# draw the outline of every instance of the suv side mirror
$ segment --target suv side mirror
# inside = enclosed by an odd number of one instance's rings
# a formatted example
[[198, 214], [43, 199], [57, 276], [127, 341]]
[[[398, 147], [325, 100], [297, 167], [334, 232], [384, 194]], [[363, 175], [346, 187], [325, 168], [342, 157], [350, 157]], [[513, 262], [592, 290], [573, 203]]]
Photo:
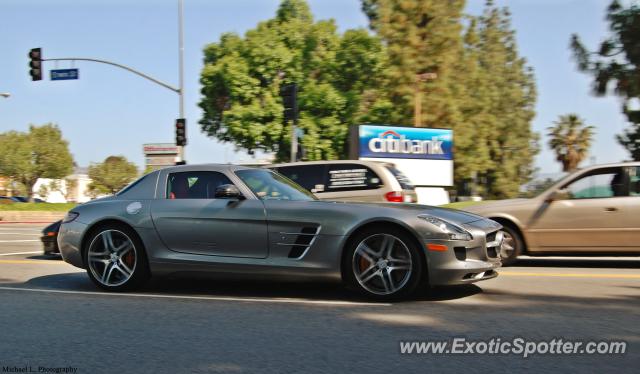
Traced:
[[216, 187], [214, 198], [219, 199], [236, 199], [240, 200], [244, 199], [244, 197], [236, 186], [232, 184], [226, 184]]
[[551, 202], [557, 200], [567, 200], [571, 198], [570, 193], [565, 189], [561, 189], [555, 191], [548, 196], [547, 201], [547, 202]]

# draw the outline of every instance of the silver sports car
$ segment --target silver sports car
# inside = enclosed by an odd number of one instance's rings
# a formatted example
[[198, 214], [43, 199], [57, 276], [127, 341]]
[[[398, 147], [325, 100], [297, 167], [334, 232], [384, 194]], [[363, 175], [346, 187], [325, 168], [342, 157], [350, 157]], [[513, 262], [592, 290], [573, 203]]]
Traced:
[[116, 291], [132, 289], [142, 284], [151, 276], [180, 272], [227, 272], [276, 276], [329, 278], [343, 281], [349, 286], [373, 298], [388, 299], [407, 296], [423, 284], [436, 285], [464, 284], [496, 277], [503, 235], [499, 223], [467, 212], [412, 204], [368, 203], [343, 203], [317, 200], [310, 192], [277, 173], [267, 170], [228, 165], [190, 165], [166, 168], [145, 175], [115, 195], [79, 205], [67, 214], [60, 229], [58, 243], [64, 261], [87, 270], [89, 278], [103, 289]]

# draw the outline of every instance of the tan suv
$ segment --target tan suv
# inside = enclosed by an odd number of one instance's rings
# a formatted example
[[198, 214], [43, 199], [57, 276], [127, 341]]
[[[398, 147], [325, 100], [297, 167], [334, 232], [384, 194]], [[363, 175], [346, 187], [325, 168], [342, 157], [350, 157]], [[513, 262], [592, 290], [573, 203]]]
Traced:
[[640, 162], [631, 162], [593, 166], [580, 170], [564, 178], [535, 198], [507, 200], [483, 203], [465, 208], [465, 210], [488, 217], [502, 224], [504, 228], [504, 244], [501, 250], [503, 264], [512, 264], [520, 254], [533, 255], [605, 254], [610, 255], [640, 254]]
[[296, 182], [316, 195], [319, 199], [341, 201], [386, 202], [406, 202], [413, 203], [417, 201], [417, 197], [413, 185], [393, 164], [370, 161], [348, 160], [337, 160], [335, 161], [323, 161], [301, 162], [271, 165], [267, 167], [276, 171]]

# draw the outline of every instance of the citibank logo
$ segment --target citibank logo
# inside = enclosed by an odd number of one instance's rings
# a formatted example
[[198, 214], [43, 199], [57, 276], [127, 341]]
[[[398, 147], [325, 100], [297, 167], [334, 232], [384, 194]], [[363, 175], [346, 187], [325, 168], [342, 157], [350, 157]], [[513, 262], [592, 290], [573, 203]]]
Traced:
[[439, 140], [437, 136], [433, 136], [431, 140], [427, 140], [407, 139], [405, 135], [401, 135], [395, 131], [391, 130], [387, 130], [379, 135], [377, 138], [371, 138], [368, 143], [368, 147], [371, 152], [378, 153], [414, 154], [426, 154], [439, 155], [444, 154], [442, 147], [443, 141]]

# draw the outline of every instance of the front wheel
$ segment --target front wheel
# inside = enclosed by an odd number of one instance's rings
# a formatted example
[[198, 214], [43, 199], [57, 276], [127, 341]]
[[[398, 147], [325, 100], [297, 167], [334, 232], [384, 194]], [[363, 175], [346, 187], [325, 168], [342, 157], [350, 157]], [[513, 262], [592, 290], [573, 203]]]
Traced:
[[141, 241], [133, 230], [123, 225], [112, 224], [99, 227], [90, 234], [85, 254], [85, 261], [88, 275], [93, 282], [101, 288], [111, 291], [120, 291], [129, 290], [141, 285], [148, 280], [149, 274], [147, 261], [143, 246]]
[[392, 300], [408, 296], [416, 290], [423, 279], [424, 267], [423, 260], [418, 251], [417, 246], [409, 235], [400, 230], [385, 229], [383, 230], [367, 230], [360, 233], [350, 241], [350, 245], [347, 249], [343, 263], [343, 274], [348, 285], [369, 297], [381, 300]]
[[500, 253], [501, 261], [503, 266], [509, 266], [514, 264], [517, 260], [518, 256], [522, 255], [524, 246], [522, 238], [518, 231], [514, 229], [510, 226], [505, 225], [502, 230], [504, 234], [503, 242], [500, 248]]

